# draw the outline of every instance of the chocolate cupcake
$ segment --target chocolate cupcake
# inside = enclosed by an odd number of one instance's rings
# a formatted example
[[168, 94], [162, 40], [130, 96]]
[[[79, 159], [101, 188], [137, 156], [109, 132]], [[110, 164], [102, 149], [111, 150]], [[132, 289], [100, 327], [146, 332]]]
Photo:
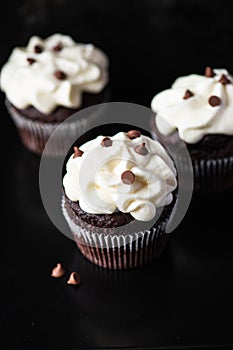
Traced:
[[159, 142], [141, 134], [138, 130], [131, 130], [127, 132], [120, 132], [113, 136], [100, 136], [83, 144], [78, 149], [76, 145], [66, 164], [66, 172], [63, 178], [63, 192], [62, 207], [65, 218], [72, 232], [78, 247], [85, 257], [99, 266], [116, 269], [125, 269], [140, 266], [159, 256], [163, 250], [170, 235], [165, 231], [176, 201], [175, 193], [177, 188], [176, 170], [172, 160], [164, 148]]
[[[108, 60], [105, 54], [99, 49], [90, 44], [82, 44], [74, 42], [68, 35], [55, 34], [44, 40], [37, 36], [31, 38], [26, 48], [15, 48], [8, 61], [3, 67], [1, 73], [1, 88], [6, 96], [6, 106], [15, 123], [23, 144], [34, 153], [41, 154], [49, 137], [56, 128], [71, 115], [87, 107], [107, 101], [109, 92], [107, 87], [108, 79]], [[67, 151], [66, 142], [67, 135], [75, 132], [79, 136], [89, 128], [95, 115], [91, 114], [89, 118], [77, 119], [69, 123], [64, 123], [59, 136], [53, 150], [51, 150], [52, 155], [62, 154]]]
[[224, 69], [212, 69], [208, 66], [205, 71], [205, 75], [199, 75], [193, 74], [185, 77], [181, 77], [176, 80], [170, 89], [161, 92], [154, 97], [151, 104], [152, 110], [156, 113], [152, 120], [152, 130], [163, 135], [166, 142], [170, 142], [174, 144], [177, 140], [174, 132], [177, 131], [180, 139], [184, 141], [189, 151], [192, 162], [194, 174], [194, 187], [196, 191], [207, 192], [213, 192], [225, 190], [233, 186], [233, 121], [232, 117], [233, 111], [233, 77]]

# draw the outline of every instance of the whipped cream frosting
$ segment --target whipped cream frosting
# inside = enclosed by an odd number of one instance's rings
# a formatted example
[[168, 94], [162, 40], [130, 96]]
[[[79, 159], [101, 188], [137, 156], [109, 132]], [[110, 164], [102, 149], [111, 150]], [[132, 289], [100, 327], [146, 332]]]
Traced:
[[181, 139], [188, 143], [196, 143], [202, 139], [206, 134], [218, 134], [233, 135], [233, 77], [224, 69], [214, 69], [211, 77], [193, 74], [185, 77], [181, 77], [176, 80], [170, 89], [161, 92], [154, 97], [151, 103], [151, 108], [156, 114], [156, 125], [161, 133], [167, 135], [173, 132], [177, 129]]
[[[105, 148], [103, 141], [104, 136], [99, 136], [95, 139], [83, 144], [80, 148], [77, 157], [73, 153], [66, 164], [66, 173], [63, 179], [63, 185], [67, 197], [73, 201], [78, 201], [81, 208], [88, 213], [99, 214], [111, 214], [117, 209], [124, 213], [129, 213], [136, 219], [142, 221], [148, 221], [154, 218], [157, 208], [170, 204], [173, 198], [172, 192], [177, 187], [176, 172], [173, 162], [163, 147], [160, 143], [145, 136], [141, 135], [132, 140], [127, 133], [121, 132], [110, 138], [111, 141], [105, 141]], [[142, 147], [146, 152], [140, 151]]]
[[95, 94], [100, 92], [104, 88], [108, 81], [108, 60], [106, 56], [102, 51], [91, 44], [83, 44], [74, 42], [70, 36], [59, 34], [55, 34], [44, 40], [37, 36], [33, 36], [29, 41], [27, 47], [16, 47], [13, 51], [8, 61], [3, 67], [1, 72], [0, 81], [1, 88], [5, 93], [9, 101], [18, 108], [23, 109], [31, 105], [44, 114], [49, 114], [58, 106], [62, 106], [72, 108], [78, 108], [82, 103], [82, 93], [86, 92]]

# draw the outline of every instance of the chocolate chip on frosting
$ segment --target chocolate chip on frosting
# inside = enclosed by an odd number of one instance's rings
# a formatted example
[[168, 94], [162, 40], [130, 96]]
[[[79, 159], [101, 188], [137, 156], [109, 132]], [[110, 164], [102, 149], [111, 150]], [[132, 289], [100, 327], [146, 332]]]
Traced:
[[223, 75], [222, 73], [220, 80], [218, 81], [224, 85], [231, 83], [231, 82], [224, 73]]
[[64, 72], [60, 70], [56, 70], [54, 73], [55, 77], [59, 80], [65, 80], [67, 76], [65, 72], [64, 74]]
[[183, 98], [184, 99], [188, 99], [193, 96], [195, 95], [189, 90], [186, 90], [184, 95]]
[[31, 65], [37, 61], [33, 58], [27, 58], [28, 63]]
[[56, 52], [58, 52], [62, 50], [63, 48], [63, 47], [62, 43], [59, 43], [53, 47], [52, 50]]
[[210, 97], [208, 101], [209, 103], [212, 107], [219, 106], [221, 103], [221, 99], [217, 96], [213, 96], [215, 95], [211, 96]]
[[133, 172], [129, 170], [125, 171], [121, 174], [121, 179], [123, 183], [129, 185], [133, 183], [135, 179], [135, 176]]
[[135, 147], [134, 148], [135, 152], [139, 154], [140, 155], [147, 155], [148, 153], [148, 151], [146, 147], [145, 146], [145, 142], [141, 143], [143, 144], [138, 145]]
[[215, 74], [212, 68], [208, 66], [205, 68], [205, 76], [208, 77], [214, 77], [215, 75]]
[[59, 278], [63, 276], [64, 276], [65, 272], [65, 270], [63, 266], [62, 267], [61, 263], [57, 263], [56, 267], [54, 267], [51, 273], [51, 276], [55, 278]]
[[38, 54], [42, 53], [43, 51], [43, 47], [42, 46], [38, 44], [39, 45], [35, 45], [34, 48], [34, 52]]
[[69, 280], [68, 278], [67, 284], [72, 285], [79, 285], [81, 282], [81, 276], [76, 272], [72, 272], [70, 275]]
[[101, 142], [101, 146], [105, 147], [109, 147], [112, 146], [112, 140], [108, 137], [104, 137]]
[[80, 150], [77, 146], [74, 146], [74, 153], [73, 158], [80, 157], [82, 156], [84, 152]]
[[141, 136], [141, 132], [138, 130], [131, 130], [129, 131], [128, 131], [127, 135], [130, 139], [134, 139], [140, 137]]

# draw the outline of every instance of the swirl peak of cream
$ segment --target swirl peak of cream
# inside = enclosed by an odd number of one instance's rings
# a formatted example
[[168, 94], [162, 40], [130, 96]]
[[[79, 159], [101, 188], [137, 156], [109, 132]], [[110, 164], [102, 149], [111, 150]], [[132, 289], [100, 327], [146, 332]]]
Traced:
[[[136, 219], [142, 221], [148, 221], [154, 218], [157, 208], [170, 204], [173, 198], [172, 193], [177, 186], [176, 171], [172, 160], [160, 143], [145, 136], [140, 134], [135, 139], [128, 133], [121, 132], [112, 137], [107, 137], [112, 141], [107, 144], [103, 142], [104, 136], [99, 136], [95, 139], [84, 144], [78, 149], [83, 152], [77, 157], [77, 152], [71, 155], [66, 165], [66, 173], [63, 179], [63, 184], [66, 195], [73, 201], [78, 201], [81, 208], [88, 213], [97, 214], [111, 214], [117, 209], [124, 213], [129, 213]], [[143, 145], [147, 150], [147, 152], [136, 152], [137, 146]]]
[[107, 57], [102, 51], [91, 44], [83, 44], [74, 42], [72, 38], [66, 35], [59, 34], [55, 34], [44, 40], [37, 36], [32, 36], [26, 48], [16, 47], [12, 52], [8, 60], [2, 68], [0, 80], [1, 89], [5, 92], [8, 100], [19, 109], [23, 109], [32, 106], [44, 114], [49, 114], [58, 106], [73, 108], [78, 108], [82, 104], [82, 92], [95, 93], [99, 93], [104, 88], [108, 81], [108, 61]]
[[194, 74], [187, 76], [178, 78], [174, 83], [170, 89], [160, 92], [152, 99], [151, 106], [152, 110], [156, 113], [156, 125], [161, 133], [167, 135], [173, 132], [177, 129], [179, 133], [180, 138], [187, 143], [196, 143], [202, 139], [206, 134], [218, 134], [233, 135], [233, 77], [224, 69], [215, 69], [204, 76]]

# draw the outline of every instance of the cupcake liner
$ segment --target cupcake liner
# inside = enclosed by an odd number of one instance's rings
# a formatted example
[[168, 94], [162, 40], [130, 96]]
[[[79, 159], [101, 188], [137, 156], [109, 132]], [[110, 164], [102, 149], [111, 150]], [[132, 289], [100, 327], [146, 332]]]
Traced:
[[[194, 191], [204, 193], [215, 193], [227, 190], [228, 189], [233, 188], [233, 157], [229, 157], [206, 159], [196, 159], [190, 154], [192, 164], [192, 168], [183, 157], [176, 154], [175, 164], [176, 164], [178, 171], [178, 177], [182, 177], [182, 183], [180, 183], [180, 186], [188, 189], [190, 185], [190, 177], [193, 173], [194, 183]], [[152, 133], [152, 137], [156, 140], [156, 135]]]
[[194, 192], [207, 193], [216, 193], [221, 192], [228, 189], [233, 188], [233, 157], [224, 158], [208, 159], [204, 159], [198, 160], [192, 159], [192, 168], [188, 165], [187, 165], [182, 157], [177, 157], [176, 163], [179, 170], [178, 177], [181, 176], [183, 180], [181, 185], [184, 189], [189, 187], [189, 178], [193, 172], [194, 184]]
[[[175, 163], [178, 169], [178, 176], [183, 177], [181, 178], [186, 180], [179, 185], [188, 188], [189, 186], [189, 180], [193, 172], [194, 184], [194, 191], [202, 193], [218, 193], [224, 191], [228, 189], [233, 188], [233, 156], [215, 156], [209, 159], [201, 158], [203, 159], [196, 159], [196, 155], [195, 155], [190, 152], [190, 156], [192, 164], [192, 167], [189, 165], [182, 155], [182, 153], [179, 154], [179, 137], [174, 134], [169, 137], [163, 137], [165, 144], [172, 145], [173, 149], [175, 149]], [[151, 135], [153, 139], [157, 139], [157, 134], [158, 130], [155, 125], [155, 117], [153, 114], [150, 121], [151, 127]]]
[[207, 192], [218, 192], [229, 189], [233, 187], [233, 157], [227, 157], [225, 158], [212, 159], [204, 160], [192, 160], [193, 164], [194, 180], [194, 186], [196, 191]]
[[71, 219], [65, 207], [65, 201], [63, 197], [62, 202], [62, 211], [65, 218], [72, 233], [77, 246], [83, 255], [94, 264], [107, 268], [114, 269], [124, 269], [138, 267], [150, 262], [162, 253], [170, 236], [165, 230], [167, 221], [163, 221], [155, 227], [148, 230], [136, 232], [131, 234], [115, 234], [92, 232], [85, 228], [78, 225]]
[[93, 120], [97, 117], [94, 113], [90, 115], [90, 117], [68, 122], [59, 123], [43, 122], [27, 118], [18, 113], [16, 109], [11, 106], [7, 100], [6, 102], [6, 106], [15, 124], [19, 134], [21, 140], [24, 146], [31, 151], [37, 154], [41, 155], [49, 138], [58, 126], [60, 126], [59, 130], [54, 138], [52, 143], [46, 150], [45, 154], [49, 156], [61, 156], [65, 154], [70, 147], [71, 141], [82, 135], [85, 132], [91, 127]]

